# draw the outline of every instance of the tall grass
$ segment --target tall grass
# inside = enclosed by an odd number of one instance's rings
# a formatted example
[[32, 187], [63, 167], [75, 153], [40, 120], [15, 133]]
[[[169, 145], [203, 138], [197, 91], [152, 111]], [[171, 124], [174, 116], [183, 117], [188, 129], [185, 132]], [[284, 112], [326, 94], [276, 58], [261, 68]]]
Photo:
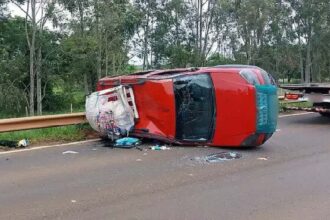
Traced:
[[20, 131], [0, 133], [0, 140], [7, 140], [18, 141], [22, 139], [27, 139], [32, 143], [52, 141], [75, 141], [82, 140], [86, 138], [85, 135], [91, 128], [87, 125], [69, 125], [71, 126], [66, 126], [47, 128], [28, 130], [24, 131]]

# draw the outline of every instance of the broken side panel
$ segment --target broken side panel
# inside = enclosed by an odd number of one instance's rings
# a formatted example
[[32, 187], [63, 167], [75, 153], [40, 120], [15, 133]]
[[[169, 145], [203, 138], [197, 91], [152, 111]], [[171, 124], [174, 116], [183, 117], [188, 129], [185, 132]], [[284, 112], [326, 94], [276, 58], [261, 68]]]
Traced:
[[103, 136], [107, 136], [113, 139], [115, 139], [121, 136], [127, 135], [129, 131], [131, 131], [134, 126], [134, 116], [139, 117], [136, 109], [133, 91], [131, 89], [121, 86], [93, 93], [86, 98], [86, 117], [92, 128], [97, 131]]
[[177, 129], [176, 136], [177, 140], [192, 141], [207, 141], [211, 140], [214, 131], [215, 113], [215, 104], [214, 89], [211, 77], [207, 74], [199, 74], [197, 75], [190, 75], [177, 77], [174, 81], [174, 86], [176, 105], [176, 125]]
[[173, 83], [173, 79], [167, 79], [163, 80], [151, 80], [146, 82], [142, 85], [133, 85], [135, 100], [139, 115], [139, 119], [136, 120], [135, 129], [136, 133], [134, 135], [147, 137], [152, 138], [159, 138], [171, 140], [175, 139], [175, 104]]

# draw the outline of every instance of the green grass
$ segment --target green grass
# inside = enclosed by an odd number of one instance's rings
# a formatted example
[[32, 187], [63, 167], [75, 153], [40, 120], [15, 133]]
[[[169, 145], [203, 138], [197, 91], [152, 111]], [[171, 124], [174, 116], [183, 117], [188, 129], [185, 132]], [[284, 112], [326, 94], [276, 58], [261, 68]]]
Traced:
[[302, 102], [292, 103], [285, 101], [280, 101], [279, 104], [279, 108], [280, 112], [284, 112], [284, 107], [292, 106], [295, 107], [301, 107], [306, 108], [314, 106], [311, 104], [313, 103], [307, 102]]
[[45, 142], [49, 141], [53, 142], [60, 141], [58, 142], [67, 141], [77, 141], [86, 139], [86, 132], [92, 131], [88, 124], [83, 125], [74, 125], [57, 127], [37, 129], [22, 131], [0, 133], [0, 140], [7, 140], [18, 141], [22, 139], [28, 139], [30, 142], [32, 144], [40, 142]]

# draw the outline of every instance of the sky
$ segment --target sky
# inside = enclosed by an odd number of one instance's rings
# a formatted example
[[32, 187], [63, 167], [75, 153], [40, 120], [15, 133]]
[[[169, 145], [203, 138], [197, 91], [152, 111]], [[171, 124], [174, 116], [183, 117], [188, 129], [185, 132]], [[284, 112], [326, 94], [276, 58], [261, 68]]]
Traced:
[[[19, 16], [24, 17], [25, 15], [26, 14], [14, 4], [13, 3], [9, 3], [8, 6], [8, 10], [13, 17], [15, 16]], [[26, 8], [26, 4], [25, 7], [23, 6], [25, 8]]]

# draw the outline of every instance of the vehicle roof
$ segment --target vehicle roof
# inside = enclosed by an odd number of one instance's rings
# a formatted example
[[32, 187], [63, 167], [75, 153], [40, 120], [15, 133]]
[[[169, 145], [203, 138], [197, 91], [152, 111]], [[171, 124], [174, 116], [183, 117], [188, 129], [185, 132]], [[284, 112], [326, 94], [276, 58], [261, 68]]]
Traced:
[[180, 68], [171, 69], [159, 70], [151, 70], [139, 71], [128, 75], [112, 76], [107, 77], [100, 79], [100, 81], [115, 80], [121, 80], [125, 79], [129, 80], [138, 79], [161, 79], [172, 78], [179, 75], [186, 74], [192, 74], [197, 73], [208, 72], [213, 71], [220, 72], [224, 70], [232, 72], [236, 72], [242, 69], [260, 69], [259, 67], [248, 65], [217, 65], [219, 66], [207, 67], [202, 67]]
[[280, 87], [284, 89], [293, 90], [306, 90], [304, 89], [312, 90], [325, 89], [330, 90], [330, 83], [308, 83], [304, 84], [291, 84], [281, 85]]

